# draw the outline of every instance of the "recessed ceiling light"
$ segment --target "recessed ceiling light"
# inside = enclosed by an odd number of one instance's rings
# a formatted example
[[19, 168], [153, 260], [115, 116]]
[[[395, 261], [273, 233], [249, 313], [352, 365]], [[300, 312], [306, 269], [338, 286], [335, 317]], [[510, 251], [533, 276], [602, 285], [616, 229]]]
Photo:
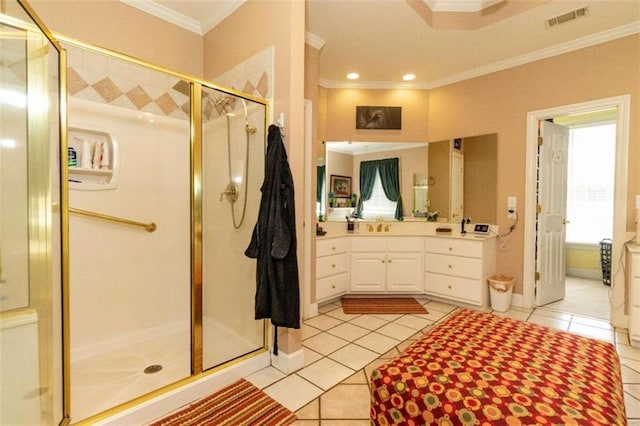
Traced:
[[351, 80], [355, 80], [359, 78], [360, 77], [358, 73], [353, 72], [348, 74], [347, 73], [347, 78]]
[[416, 75], [414, 74], [406, 74], [403, 76], [403, 80], [406, 81], [410, 81], [415, 79], [416, 77]]

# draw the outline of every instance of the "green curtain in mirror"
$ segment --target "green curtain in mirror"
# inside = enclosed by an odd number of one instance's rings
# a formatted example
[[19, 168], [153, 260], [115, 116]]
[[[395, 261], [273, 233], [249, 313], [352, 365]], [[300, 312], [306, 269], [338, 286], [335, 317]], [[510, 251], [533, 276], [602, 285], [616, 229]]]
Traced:
[[400, 191], [399, 172], [399, 158], [391, 158], [389, 159], [378, 160], [378, 169], [380, 176], [382, 185], [386, 196], [390, 201], [397, 202], [395, 217], [398, 221], [403, 219], [403, 205]]
[[321, 213], [323, 212], [322, 197], [323, 194], [326, 171], [326, 165], [317, 166], [317, 175], [316, 196], [316, 200], [320, 205], [319, 212]]
[[377, 161], [362, 161], [360, 164], [360, 196], [357, 208], [357, 216], [362, 218], [363, 204], [364, 201], [368, 201], [372, 196], [377, 170]]

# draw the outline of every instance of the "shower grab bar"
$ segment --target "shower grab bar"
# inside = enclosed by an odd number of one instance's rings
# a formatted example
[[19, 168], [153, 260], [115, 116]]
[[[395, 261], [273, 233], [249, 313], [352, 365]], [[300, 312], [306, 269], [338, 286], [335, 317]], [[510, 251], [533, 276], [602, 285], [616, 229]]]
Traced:
[[157, 229], [157, 225], [153, 222], [149, 223], [145, 223], [103, 214], [80, 209], [69, 207], [69, 212], [79, 215], [117, 223], [125, 224], [144, 228], [148, 232], [153, 232]]

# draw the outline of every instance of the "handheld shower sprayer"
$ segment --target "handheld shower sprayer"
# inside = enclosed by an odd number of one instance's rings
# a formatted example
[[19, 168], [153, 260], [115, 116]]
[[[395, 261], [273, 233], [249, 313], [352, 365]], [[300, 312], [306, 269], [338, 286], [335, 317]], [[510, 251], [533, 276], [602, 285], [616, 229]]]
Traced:
[[[257, 132], [257, 128], [250, 125], [248, 118], [248, 109], [246, 100], [241, 98], [244, 114], [245, 121], [244, 128], [246, 136], [245, 156], [243, 178], [240, 182], [243, 187], [242, 194], [239, 186], [232, 178], [231, 165], [231, 118], [233, 115], [233, 106], [236, 101], [236, 99], [229, 96], [225, 96], [216, 100], [214, 104], [221, 114], [226, 110], [227, 132], [227, 153], [229, 177], [229, 182], [220, 196], [220, 202], [225, 195], [231, 204], [231, 211], [234, 228], [239, 230], [244, 220], [246, 211], [247, 201], [248, 176], [249, 162], [250, 135]], [[242, 195], [242, 201], [243, 205], [240, 219], [237, 222], [235, 212], [235, 204], [240, 197]]]
[[257, 128], [253, 126], [250, 125], [248, 119], [248, 110], [247, 106], [246, 101], [245, 99], [241, 99], [243, 107], [245, 120], [245, 132], [248, 134], [252, 134], [256, 132]]

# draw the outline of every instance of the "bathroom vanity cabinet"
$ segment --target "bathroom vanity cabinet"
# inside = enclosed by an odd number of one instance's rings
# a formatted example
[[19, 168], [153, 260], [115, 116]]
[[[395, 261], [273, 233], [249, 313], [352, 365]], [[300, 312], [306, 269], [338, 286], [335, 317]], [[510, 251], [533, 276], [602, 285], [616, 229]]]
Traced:
[[628, 325], [629, 335], [632, 346], [640, 347], [640, 245], [634, 244], [627, 245], [630, 275], [629, 286], [629, 321]]
[[495, 272], [495, 238], [488, 239], [476, 238], [471, 235], [464, 239], [441, 238], [435, 237], [425, 237], [424, 241], [425, 259], [425, 293], [474, 305], [484, 306], [488, 304], [488, 289], [487, 278]]
[[349, 267], [348, 238], [344, 237], [320, 239], [316, 245], [316, 297], [319, 302], [337, 297], [347, 292], [349, 279], [348, 274]]
[[350, 291], [355, 292], [385, 292], [398, 293], [403, 292], [418, 293], [422, 291], [422, 238], [418, 237], [351, 237], [351, 270]]
[[469, 234], [465, 237], [451, 236], [366, 235], [347, 235], [328, 238], [317, 238], [316, 279], [316, 301], [323, 302], [347, 294], [426, 294], [441, 300], [455, 301], [487, 308], [489, 304], [489, 293], [487, 278], [495, 273], [496, 251], [494, 237]]

